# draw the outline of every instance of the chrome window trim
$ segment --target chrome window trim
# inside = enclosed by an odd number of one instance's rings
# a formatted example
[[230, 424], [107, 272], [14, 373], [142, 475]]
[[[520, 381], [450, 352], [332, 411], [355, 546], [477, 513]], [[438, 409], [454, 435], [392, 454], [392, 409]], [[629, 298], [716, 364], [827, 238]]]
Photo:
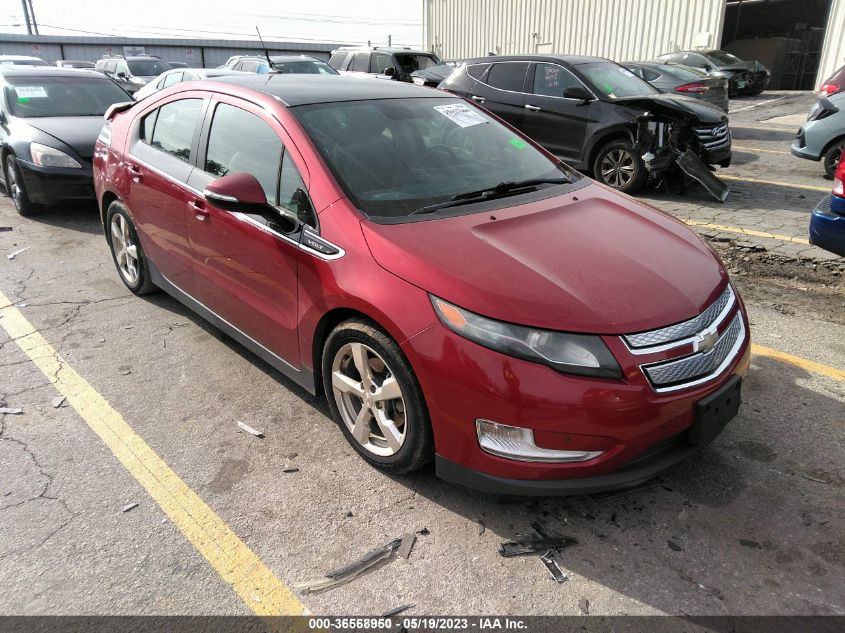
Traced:
[[[531, 64], [542, 63], [557, 66], [566, 71], [571, 75], [593, 96], [593, 100], [599, 100], [593, 91], [570, 70], [558, 64], [553, 62], [530, 60], [508, 60], [504, 61], [490, 61], [490, 67], [482, 76], [489, 79], [490, 70], [497, 64], [520, 63], [525, 63], [529, 64], [529, 71]], [[520, 94], [528, 96], [545, 97], [564, 100], [581, 102], [581, 99], [577, 99], [544, 95], [538, 95], [532, 92], [514, 91], [499, 88], [491, 85], [485, 80], [473, 78], [467, 71], [467, 76], [489, 88], [502, 92], [514, 94]], [[479, 65], [486, 62], [482, 62], [471, 65]]]
[[[735, 317], [739, 322], [739, 332], [736, 341], [720, 365], [710, 373], [695, 379], [689, 382], [682, 383], [666, 387], [658, 387], [654, 386], [645, 370], [650, 366], [669, 364], [665, 361], [641, 366], [640, 368], [645, 378], [649, 383], [654, 391], [660, 394], [673, 392], [692, 388], [712, 381], [721, 376], [730, 364], [734, 362], [739, 351], [746, 340], [746, 329], [741, 313], [738, 311]], [[690, 356], [684, 356], [667, 362], [675, 362], [690, 358]]]
[[[731, 312], [737, 303], [736, 295], [730, 283], [722, 294], [729, 293], [728, 302], [711, 323], [702, 326], [700, 330], [696, 331], [693, 335], [665, 343], [646, 347], [632, 347], [627, 338], [635, 335], [624, 335], [620, 337], [629, 353], [636, 355], [643, 355], [666, 351], [687, 345], [692, 344], [701, 333], [717, 329], [724, 321]], [[668, 328], [680, 326], [699, 320], [701, 314], [691, 319], [662, 328], [638, 333], [636, 334], [647, 334], [660, 331]], [[718, 302], [722, 295], [713, 302]]]
[[[238, 219], [254, 226], [269, 234], [290, 244], [302, 251], [325, 261], [332, 261], [342, 258], [345, 254], [345, 250], [316, 233], [307, 225], [303, 225], [303, 230], [308, 231], [311, 235], [333, 248], [337, 249], [338, 254], [327, 255], [308, 247], [301, 243], [271, 229], [245, 214], [234, 212], [231, 214]], [[175, 184], [184, 188], [198, 197], [205, 199], [204, 194], [195, 188], [140, 159], [133, 154], [127, 153], [134, 161]]]

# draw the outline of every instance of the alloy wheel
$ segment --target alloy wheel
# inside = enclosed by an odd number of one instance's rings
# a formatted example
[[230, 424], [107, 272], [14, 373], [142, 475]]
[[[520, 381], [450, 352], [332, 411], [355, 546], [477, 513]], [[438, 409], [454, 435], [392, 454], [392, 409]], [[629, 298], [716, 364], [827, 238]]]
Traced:
[[407, 435], [406, 410], [401, 386], [392, 370], [375, 350], [363, 343], [352, 342], [344, 345], [337, 351], [332, 363], [331, 380], [333, 394], [343, 422], [354, 439], [368, 452], [381, 457], [391, 457], [401, 450]]
[[635, 172], [634, 158], [630, 153], [623, 149], [613, 149], [607, 153], [601, 161], [600, 168], [603, 180], [609, 185], [616, 188], [624, 188], [633, 180]]
[[129, 223], [121, 213], [114, 213], [111, 222], [111, 230], [112, 246], [119, 271], [129, 285], [133, 285], [137, 282], [139, 275], [138, 249], [132, 238], [129, 228]]

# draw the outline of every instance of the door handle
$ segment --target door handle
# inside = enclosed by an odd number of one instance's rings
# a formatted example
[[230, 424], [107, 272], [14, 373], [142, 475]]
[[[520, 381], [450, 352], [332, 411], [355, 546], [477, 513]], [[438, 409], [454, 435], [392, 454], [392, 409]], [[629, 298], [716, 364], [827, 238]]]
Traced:
[[208, 218], [210, 214], [205, 208], [203, 204], [197, 201], [193, 200], [188, 202], [188, 206], [190, 207], [194, 214], [195, 219], [199, 221], [204, 221]]
[[478, 103], [483, 103], [485, 102], [485, 98], [480, 96], [474, 95], [472, 95], [471, 98], [474, 101]]
[[138, 166], [130, 163], [127, 168], [133, 182], [136, 183], [140, 183], [142, 180], [142, 172]]
[[540, 107], [529, 104], [525, 104], [524, 108], [530, 111], [536, 112], [541, 111]]

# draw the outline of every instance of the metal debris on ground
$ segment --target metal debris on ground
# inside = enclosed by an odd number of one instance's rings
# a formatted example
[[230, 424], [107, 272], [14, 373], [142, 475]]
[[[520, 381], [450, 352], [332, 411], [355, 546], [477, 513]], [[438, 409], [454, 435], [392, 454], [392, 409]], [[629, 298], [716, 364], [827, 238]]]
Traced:
[[416, 534], [412, 532], [403, 534], [398, 551], [398, 555], [404, 559], [408, 559], [410, 555], [412, 549], [416, 540]]
[[51, 404], [53, 408], [60, 408], [64, 403], [66, 399], [65, 396], [58, 396], [54, 398], [53, 398], [51, 402]]
[[256, 437], [263, 438], [264, 436], [263, 432], [255, 429], [248, 425], [242, 422], [238, 421], [237, 424], [239, 427], [248, 433]]
[[23, 409], [19, 408], [4, 407], [0, 407], [0, 414], [18, 415], [23, 413]]
[[578, 604], [580, 612], [585, 615], [589, 614], [589, 610], [590, 604], [589, 600], [586, 598], [581, 598]]
[[0, 226], [0, 232], [9, 232], [13, 230], [13, 227], [5, 226]]
[[312, 593], [329, 589], [349, 582], [376, 566], [383, 561], [390, 559], [401, 543], [401, 539], [395, 539], [386, 545], [368, 552], [359, 560], [338, 569], [326, 573], [323, 578], [319, 578], [311, 581], [295, 584], [294, 587], [301, 590], [305, 593]]
[[559, 537], [555, 536], [539, 522], [533, 522], [530, 527], [540, 538], [535, 538], [521, 534], [513, 540], [500, 544], [499, 554], [504, 557], [508, 557], [532, 554], [540, 554], [540, 559], [555, 582], [562, 583], [568, 581], [568, 576], [560, 567], [555, 555], [569, 545], [577, 544], [577, 540], [571, 537]]
[[391, 617], [403, 612], [416, 606], [414, 603], [408, 603], [410, 604], [405, 604], [395, 608], [389, 610], [384, 612], [381, 617]]
[[479, 537], [484, 534], [486, 528], [484, 523], [481, 519], [477, 519], [476, 521], [477, 525], [477, 534]]
[[126, 366], [124, 366], [118, 368], [121, 375], [129, 375], [132, 373], [130, 368]]
[[287, 467], [282, 469], [283, 474], [284, 473], [294, 473], [299, 472], [299, 468], [297, 467]]
[[7, 259], [12, 260], [14, 260], [16, 256], [17, 256], [21, 254], [31, 248], [31, 247], [28, 246], [17, 250], [7, 255]]
[[15, 304], [15, 307], [20, 308], [26, 308], [28, 304], [24, 302], [19, 303]]
[[417, 531], [416, 533], [423, 536], [428, 535], [430, 534], [430, 530], [426, 527], [421, 528], [423, 529]]
[[667, 543], [668, 547], [674, 551], [684, 551], [684, 548], [678, 544], [671, 540], [668, 540]]
[[134, 502], [128, 504], [122, 508], [122, 512], [125, 513], [130, 511], [139, 506], [139, 502]]

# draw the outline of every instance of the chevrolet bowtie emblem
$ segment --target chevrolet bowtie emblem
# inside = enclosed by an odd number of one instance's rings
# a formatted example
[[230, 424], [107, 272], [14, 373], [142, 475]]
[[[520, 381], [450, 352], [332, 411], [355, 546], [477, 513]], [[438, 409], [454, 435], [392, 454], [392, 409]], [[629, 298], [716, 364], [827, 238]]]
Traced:
[[705, 353], [709, 353], [715, 346], [718, 340], [718, 333], [714, 331], [706, 331], [698, 334], [694, 342], [695, 351]]

